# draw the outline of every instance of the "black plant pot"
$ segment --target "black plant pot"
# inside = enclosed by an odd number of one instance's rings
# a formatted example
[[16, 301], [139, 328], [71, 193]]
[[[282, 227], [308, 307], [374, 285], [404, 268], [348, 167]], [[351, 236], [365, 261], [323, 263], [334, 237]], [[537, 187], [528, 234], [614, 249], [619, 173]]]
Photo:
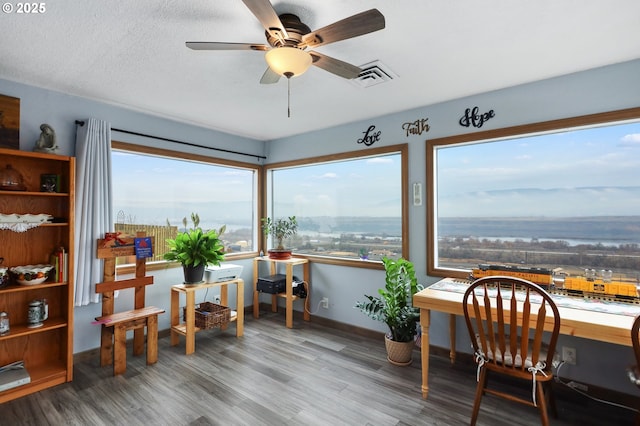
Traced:
[[199, 284], [204, 282], [203, 279], [205, 269], [205, 265], [203, 264], [197, 266], [191, 266], [183, 265], [184, 279], [184, 284]]

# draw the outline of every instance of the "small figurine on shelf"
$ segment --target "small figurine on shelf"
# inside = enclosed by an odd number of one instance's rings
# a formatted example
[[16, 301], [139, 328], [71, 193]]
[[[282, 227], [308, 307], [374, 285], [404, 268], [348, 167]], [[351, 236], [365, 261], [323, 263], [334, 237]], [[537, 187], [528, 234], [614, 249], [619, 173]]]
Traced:
[[60, 175], [52, 174], [41, 174], [41, 192], [48, 192], [52, 193], [56, 192], [60, 192]]
[[56, 137], [54, 129], [48, 124], [45, 123], [40, 126], [41, 133], [37, 141], [35, 146], [34, 151], [39, 152], [52, 153], [56, 153], [58, 147], [56, 141]]

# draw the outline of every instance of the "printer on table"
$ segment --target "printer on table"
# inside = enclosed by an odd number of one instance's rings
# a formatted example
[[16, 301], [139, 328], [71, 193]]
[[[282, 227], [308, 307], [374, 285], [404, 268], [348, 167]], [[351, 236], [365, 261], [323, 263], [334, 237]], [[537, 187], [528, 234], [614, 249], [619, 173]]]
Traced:
[[217, 266], [215, 265], [208, 265], [205, 269], [205, 276], [206, 282], [220, 282], [233, 280], [239, 278], [241, 274], [243, 269], [243, 265], [227, 264]]
[[[257, 291], [270, 294], [286, 293], [286, 274], [275, 274], [270, 276], [259, 277], [256, 286]], [[304, 284], [305, 283], [294, 275], [292, 278], [292, 288], [293, 294], [301, 298], [305, 298], [307, 293]]]

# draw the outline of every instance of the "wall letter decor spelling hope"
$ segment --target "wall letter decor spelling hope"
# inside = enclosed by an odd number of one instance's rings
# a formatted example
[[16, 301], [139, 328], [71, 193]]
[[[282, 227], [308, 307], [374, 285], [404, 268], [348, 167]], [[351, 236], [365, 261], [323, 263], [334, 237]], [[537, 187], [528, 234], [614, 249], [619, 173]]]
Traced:
[[369, 146], [376, 142], [380, 140], [381, 131], [378, 131], [374, 133], [373, 132], [376, 126], [372, 125], [364, 132], [364, 137], [360, 139], [357, 140], [357, 143], [362, 143], [367, 146]]
[[478, 113], [479, 109], [477, 106], [472, 109], [471, 108], [467, 108], [464, 116], [460, 118], [459, 123], [462, 126], [467, 127], [472, 126], [478, 128], [482, 127], [483, 123], [496, 116], [493, 110], [480, 114]]

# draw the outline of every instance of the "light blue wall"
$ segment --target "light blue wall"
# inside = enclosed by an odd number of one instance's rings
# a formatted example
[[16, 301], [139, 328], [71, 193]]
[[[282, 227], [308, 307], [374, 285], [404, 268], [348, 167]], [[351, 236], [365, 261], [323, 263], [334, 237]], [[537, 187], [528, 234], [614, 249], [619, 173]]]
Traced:
[[[425, 182], [425, 140], [476, 131], [459, 126], [458, 119], [466, 108], [478, 106], [482, 112], [493, 109], [497, 115], [480, 130], [485, 130], [640, 106], [640, 60], [625, 63], [474, 96], [288, 138], [267, 142], [256, 141], [156, 117], [116, 106], [6, 81], [0, 79], [0, 94], [21, 98], [20, 149], [31, 150], [40, 132], [39, 125], [46, 122], [56, 129], [61, 154], [74, 155], [75, 121], [93, 117], [111, 122], [112, 127], [257, 155], [267, 155], [269, 163], [343, 152], [368, 149], [357, 141], [371, 124], [381, 133], [381, 140], [371, 147], [409, 143], [409, 182]], [[385, 331], [381, 324], [373, 321], [353, 308], [355, 301], [383, 286], [384, 274], [380, 271], [319, 264], [311, 264], [312, 290], [310, 308], [314, 313], [321, 297], [330, 297], [329, 310], [319, 309], [316, 314], [340, 322], [374, 330]], [[638, 394], [637, 389], [629, 384], [624, 372], [625, 367], [633, 362], [630, 348], [562, 336], [561, 343], [577, 348], [578, 366], [563, 367], [562, 376], [631, 394]], [[409, 209], [410, 255], [422, 284], [429, 284], [437, 279], [426, 276], [426, 208], [425, 204]], [[99, 327], [89, 324], [100, 312], [99, 304], [74, 309], [74, 352], [81, 352], [99, 346]], [[148, 303], [165, 308], [167, 312], [160, 320], [160, 329], [169, 328], [169, 289], [172, 284], [182, 281], [180, 268], [154, 273], [155, 283], [148, 293]], [[113, 138], [117, 140], [248, 162], [258, 162], [253, 158], [181, 146], [156, 140], [114, 133]], [[444, 315], [433, 313], [430, 333], [432, 345], [448, 347], [448, 318]], [[401, 124], [428, 117], [430, 131], [421, 135], [406, 137]], [[251, 304], [252, 261], [233, 262], [244, 265], [242, 277], [246, 282], [245, 299], [247, 305]], [[457, 345], [459, 351], [469, 347], [462, 322], [458, 319]], [[121, 297], [119, 301], [125, 307], [129, 297]]]
[[[264, 142], [227, 134], [165, 119], [111, 105], [25, 85], [0, 79], [0, 94], [20, 98], [20, 150], [31, 151], [40, 133], [40, 124], [48, 123], [55, 129], [58, 143], [60, 147], [59, 154], [68, 155], [75, 155], [75, 121], [91, 118], [109, 121], [114, 128], [202, 145], [260, 156], [264, 155]], [[74, 310], [74, 353], [85, 351], [99, 346], [100, 327], [90, 323], [101, 314], [101, 304], [79, 307]], [[159, 329], [168, 329], [170, 325], [170, 286], [183, 281], [181, 268], [174, 268], [154, 273], [154, 283], [147, 291], [147, 303], [164, 308], [167, 313], [159, 317]], [[115, 140], [160, 148], [171, 149], [256, 164], [259, 160], [255, 157], [238, 155], [181, 145], [154, 139], [114, 132], [111, 137]], [[124, 292], [116, 301], [116, 309], [129, 309], [133, 303], [133, 296]], [[252, 280], [252, 264], [248, 261], [235, 262], [244, 266], [243, 277], [249, 285]], [[250, 286], [247, 285], [245, 300], [251, 303]], [[230, 302], [235, 305], [235, 295]], [[230, 289], [230, 296], [235, 293]]]
[[[366, 151], [367, 147], [356, 142], [370, 125], [375, 125], [377, 131], [381, 131], [381, 140], [370, 147], [375, 147], [404, 143], [409, 143], [409, 182], [426, 182], [425, 140], [478, 131], [478, 129], [461, 127], [457, 122], [467, 108], [478, 106], [481, 112], [495, 110], [495, 117], [482, 126], [481, 131], [640, 106], [640, 60], [629, 62], [478, 95], [319, 131], [268, 143], [268, 162], [276, 162], [349, 151]], [[356, 326], [384, 331], [384, 327], [352, 308], [356, 300], [360, 300], [363, 294], [372, 294], [384, 284], [384, 272], [319, 264], [312, 264], [311, 272], [314, 301], [326, 296], [330, 298], [330, 310], [319, 309], [318, 315]], [[577, 348], [578, 365], [574, 366], [563, 366], [560, 373], [575, 380], [636, 395], [640, 392], [626, 379], [625, 368], [634, 363], [631, 348], [564, 336], [560, 336], [559, 347], [565, 345]], [[420, 282], [427, 285], [437, 279], [426, 275], [426, 205], [409, 207], [410, 258], [415, 264]], [[430, 336], [433, 345], [449, 348], [448, 327], [448, 316], [433, 312]], [[401, 127], [403, 123], [413, 121], [427, 117], [431, 129], [422, 135], [406, 137]], [[466, 329], [460, 316], [457, 327], [457, 350], [471, 353]], [[374, 86], [366, 90], [377, 90]]]
[[[20, 98], [20, 150], [32, 150], [40, 133], [39, 125], [46, 122], [54, 128], [60, 148], [59, 155], [75, 155], [75, 121], [93, 118], [110, 122], [113, 128], [202, 145], [256, 155], [264, 155], [264, 144], [258, 141], [162, 118], [110, 104], [90, 100], [0, 79], [0, 94]], [[187, 146], [159, 140], [130, 135], [113, 131], [112, 136], [113, 140], [201, 154], [251, 163], [257, 163], [256, 157], [237, 155]]]

